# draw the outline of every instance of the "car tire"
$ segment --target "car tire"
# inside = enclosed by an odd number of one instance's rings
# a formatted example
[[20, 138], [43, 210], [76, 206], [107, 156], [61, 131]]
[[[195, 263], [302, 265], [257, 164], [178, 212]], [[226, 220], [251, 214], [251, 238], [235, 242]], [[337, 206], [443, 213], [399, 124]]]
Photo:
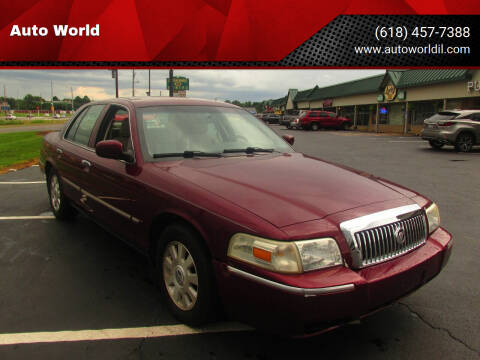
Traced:
[[49, 202], [53, 213], [57, 220], [70, 220], [74, 218], [77, 212], [72, 207], [68, 198], [64, 195], [63, 190], [62, 184], [58, 175], [56, 171], [52, 169], [49, 173], [47, 179], [47, 187], [49, 198]]
[[289, 125], [286, 125], [287, 130], [288, 129], [292, 129], [293, 128]]
[[314, 131], [318, 131], [319, 129], [319, 125], [316, 123], [312, 123], [311, 126], [311, 130]]
[[214, 320], [218, 299], [215, 289], [215, 284], [210, 256], [198, 236], [186, 226], [179, 224], [169, 225], [161, 234], [158, 243], [156, 255], [156, 272], [157, 282], [167, 305], [173, 315], [180, 321], [189, 325], [198, 326]]
[[469, 152], [471, 151], [474, 144], [474, 138], [471, 134], [467, 132], [463, 132], [458, 135], [455, 142], [455, 148], [457, 152]]
[[429, 140], [429, 143], [432, 148], [436, 150], [437, 150], [441, 149], [444, 145], [445, 144], [435, 140]]

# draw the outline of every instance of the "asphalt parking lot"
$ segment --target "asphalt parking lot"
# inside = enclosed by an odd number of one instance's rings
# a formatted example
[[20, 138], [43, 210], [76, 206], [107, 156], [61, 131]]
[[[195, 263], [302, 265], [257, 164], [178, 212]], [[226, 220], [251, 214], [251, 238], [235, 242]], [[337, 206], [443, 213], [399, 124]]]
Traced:
[[313, 338], [305, 339], [285, 339], [258, 333], [239, 323], [217, 323], [201, 329], [193, 329], [179, 325], [162, 304], [158, 291], [149, 279], [146, 263], [141, 256], [88, 220], [80, 216], [73, 222], [61, 223], [54, 220], [50, 214], [45, 184], [37, 166], [0, 176], [0, 359], [210, 359], [289, 359], [334, 358], [405, 359], [478, 359], [480, 355], [480, 287], [478, 268], [480, 222], [477, 220], [480, 208], [480, 191], [477, 187], [480, 174], [480, 148], [469, 154], [456, 154], [451, 147], [435, 152], [420, 138], [365, 134], [348, 131], [328, 131], [310, 132], [286, 130], [278, 126], [272, 126], [277, 133], [295, 135], [295, 150], [366, 171], [409, 187], [433, 199], [440, 207], [443, 225], [454, 235], [455, 245], [450, 262], [442, 273], [418, 291], [395, 305], [362, 321]]

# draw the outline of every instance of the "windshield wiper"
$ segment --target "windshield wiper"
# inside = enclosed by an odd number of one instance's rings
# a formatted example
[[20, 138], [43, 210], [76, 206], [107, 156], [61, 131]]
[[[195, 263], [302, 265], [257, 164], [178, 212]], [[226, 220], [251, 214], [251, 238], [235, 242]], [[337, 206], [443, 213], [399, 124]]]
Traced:
[[276, 150], [272, 148], [268, 149], [257, 147], [246, 147], [248, 148], [238, 149], [226, 149], [222, 152], [225, 153], [245, 153], [250, 154], [262, 152], [272, 153], [272, 152], [276, 151]]
[[194, 151], [186, 150], [186, 151], [179, 153], [163, 153], [155, 154], [154, 153], [153, 158], [157, 158], [176, 157], [192, 158], [197, 157], [220, 157], [224, 156], [220, 153], [214, 153], [199, 151]]

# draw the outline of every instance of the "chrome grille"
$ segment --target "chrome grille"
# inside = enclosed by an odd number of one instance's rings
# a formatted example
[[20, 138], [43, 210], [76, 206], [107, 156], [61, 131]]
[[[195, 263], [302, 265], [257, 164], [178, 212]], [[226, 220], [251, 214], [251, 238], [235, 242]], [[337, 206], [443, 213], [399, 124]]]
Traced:
[[354, 246], [360, 258], [361, 267], [367, 266], [385, 261], [401, 255], [425, 243], [427, 230], [425, 216], [424, 212], [417, 212], [413, 216], [391, 223], [356, 232], [354, 235]]

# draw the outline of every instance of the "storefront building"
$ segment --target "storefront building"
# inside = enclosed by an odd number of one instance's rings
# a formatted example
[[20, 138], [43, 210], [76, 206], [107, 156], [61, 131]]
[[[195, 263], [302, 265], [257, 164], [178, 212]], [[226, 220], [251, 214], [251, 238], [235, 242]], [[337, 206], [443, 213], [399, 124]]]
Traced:
[[480, 70], [447, 69], [429, 70], [387, 70], [384, 74], [325, 87], [316, 87], [302, 91], [289, 91], [286, 97], [286, 109], [292, 108], [299, 109], [321, 109], [334, 112], [352, 119], [355, 129], [367, 131], [406, 133], [419, 133], [422, 128], [424, 120], [439, 111], [454, 109], [480, 109]]

